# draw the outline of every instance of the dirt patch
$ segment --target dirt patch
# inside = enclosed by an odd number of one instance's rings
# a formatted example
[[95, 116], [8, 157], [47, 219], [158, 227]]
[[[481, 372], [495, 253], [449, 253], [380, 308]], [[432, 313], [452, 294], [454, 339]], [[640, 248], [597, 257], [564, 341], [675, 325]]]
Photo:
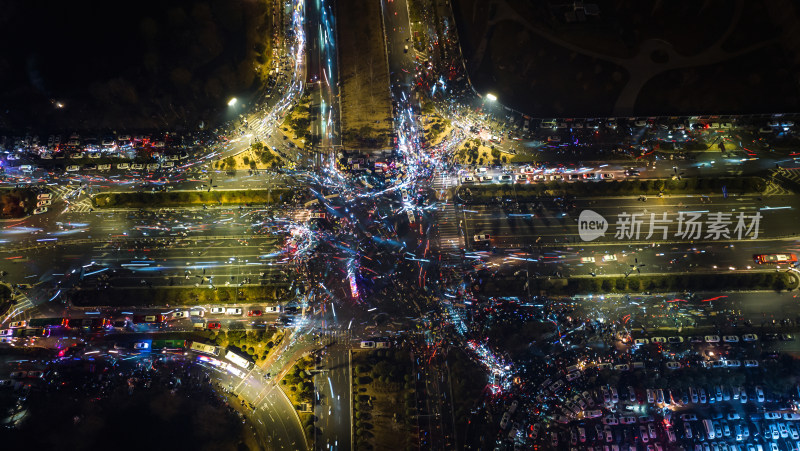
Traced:
[[345, 150], [366, 151], [385, 150], [389, 148], [392, 129], [392, 107], [388, 63], [384, 45], [383, 22], [380, 2], [368, 0], [355, 0], [346, 2], [339, 2], [338, 9], [339, 66], [341, 85], [341, 108], [342, 144]]

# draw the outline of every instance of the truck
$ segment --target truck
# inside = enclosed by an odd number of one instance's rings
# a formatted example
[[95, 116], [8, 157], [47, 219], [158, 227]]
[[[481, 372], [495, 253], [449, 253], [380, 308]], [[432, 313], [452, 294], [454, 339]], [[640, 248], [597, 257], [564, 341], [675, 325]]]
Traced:
[[70, 320], [66, 318], [56, 317], [58, 318], [39, 318], [31, 319], [28, 323], [28, 327], [37, 328], [49, 328], [54, 327], [67, 326]]

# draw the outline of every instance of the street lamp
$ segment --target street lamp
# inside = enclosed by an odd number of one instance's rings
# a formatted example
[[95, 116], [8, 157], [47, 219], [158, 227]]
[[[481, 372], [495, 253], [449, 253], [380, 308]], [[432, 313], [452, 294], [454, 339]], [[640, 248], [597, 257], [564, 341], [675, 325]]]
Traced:
[[227, 104], [229, 107], [233, 107], [238, 101], [239, 100], [235, 97], [234, 97], [230, 99]]
[[494, 102], [497, 101], [497, 97], [493, 94], [490, 93], [486, 95], [487, 100]]

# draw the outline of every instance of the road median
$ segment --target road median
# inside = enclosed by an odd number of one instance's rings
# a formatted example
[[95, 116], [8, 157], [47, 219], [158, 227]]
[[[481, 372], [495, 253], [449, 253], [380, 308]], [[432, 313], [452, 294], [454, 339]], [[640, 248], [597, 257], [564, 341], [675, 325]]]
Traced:
[[69, 297], [72, 304], [77, 307], [98, 306], [108, 306], [112, 307], [125, 306], [157, 307], [162, 306], [176, 307], [181, 306], [191, 306], [201, 304], [217, 304], [263, 302], [272, 302], [286, 300], [288, 293], [286, 286], [276, 285], [267, 286], [217, 287], [213, 289], [196, 287], [164, 287], [118, 288], [103, 290], [86, 289], [72, 291]]
[[679, 180], [663, 179], [628, 180], [577, 182], [552, 181], [543, 183], [505, 184], [492, 184], [480, 185], [476, 184], [462, 185], [454, 189], [458, 199], [469, 204], [479, 204], [507, 198], [524, 202], [534, 200], [541, 196], [556, 196], [567, 195], [583, 197], [614, 196], [648, 196], [686, 194], [710, 195], [728, 193], [733, 195], [760, 194], [766, 189], [766, 181], [760, 177], [743, 177], [697, 178], [683, 178]]
[[276, 188], [272, 189], [246, 190], [181, 191], [161, 192], [102, 193], [92, 197], [92, 203], [95, 208], [149, 208], [180, 207], [204, 205], [235, 205], [258, 204], [275, 204], [290, 201], [295, 193], [291, 190], [284, 188]]

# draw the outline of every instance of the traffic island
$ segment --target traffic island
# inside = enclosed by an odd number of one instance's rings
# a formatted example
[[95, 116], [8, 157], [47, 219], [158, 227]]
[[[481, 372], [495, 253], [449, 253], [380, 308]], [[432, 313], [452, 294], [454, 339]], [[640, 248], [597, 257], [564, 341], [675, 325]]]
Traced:
[[390, 350], [352, 351], [353, 381], [353, 395], [352, 393], [355, 449], [364, 450], [408, 450], [415, 449], [419, 446], [417, 424], [417, 398], [415, 393], [411, 359], [409, 351], [405, 349]]
[[33, 212], [37, 203], [36, 192], [30, 189], [4, 189], [0, 191], [0, 220], [11, 220], [21, 218]]
[[314, 387], [312, 370], [314, 369], [314, 357], [306, 356], [296, 362], [293, 366], [280, 381], [279, 386], [289, 399], [299, 417], [300, 423], [302, 424], [307, 442], [313, 441], [315, 431], [315, 417], [313, 413], [314, 397]]
[[275, 188], [273, 189], [247, 190], [181, 191], [159, 192], [102, 193], [92, 197], [92, 203], [95, 208], [147, 208], [186, 207], [208, 205], [222, 205], [277, 204], [291, 201], [294, 196], [294, 191], [284, 188]]

